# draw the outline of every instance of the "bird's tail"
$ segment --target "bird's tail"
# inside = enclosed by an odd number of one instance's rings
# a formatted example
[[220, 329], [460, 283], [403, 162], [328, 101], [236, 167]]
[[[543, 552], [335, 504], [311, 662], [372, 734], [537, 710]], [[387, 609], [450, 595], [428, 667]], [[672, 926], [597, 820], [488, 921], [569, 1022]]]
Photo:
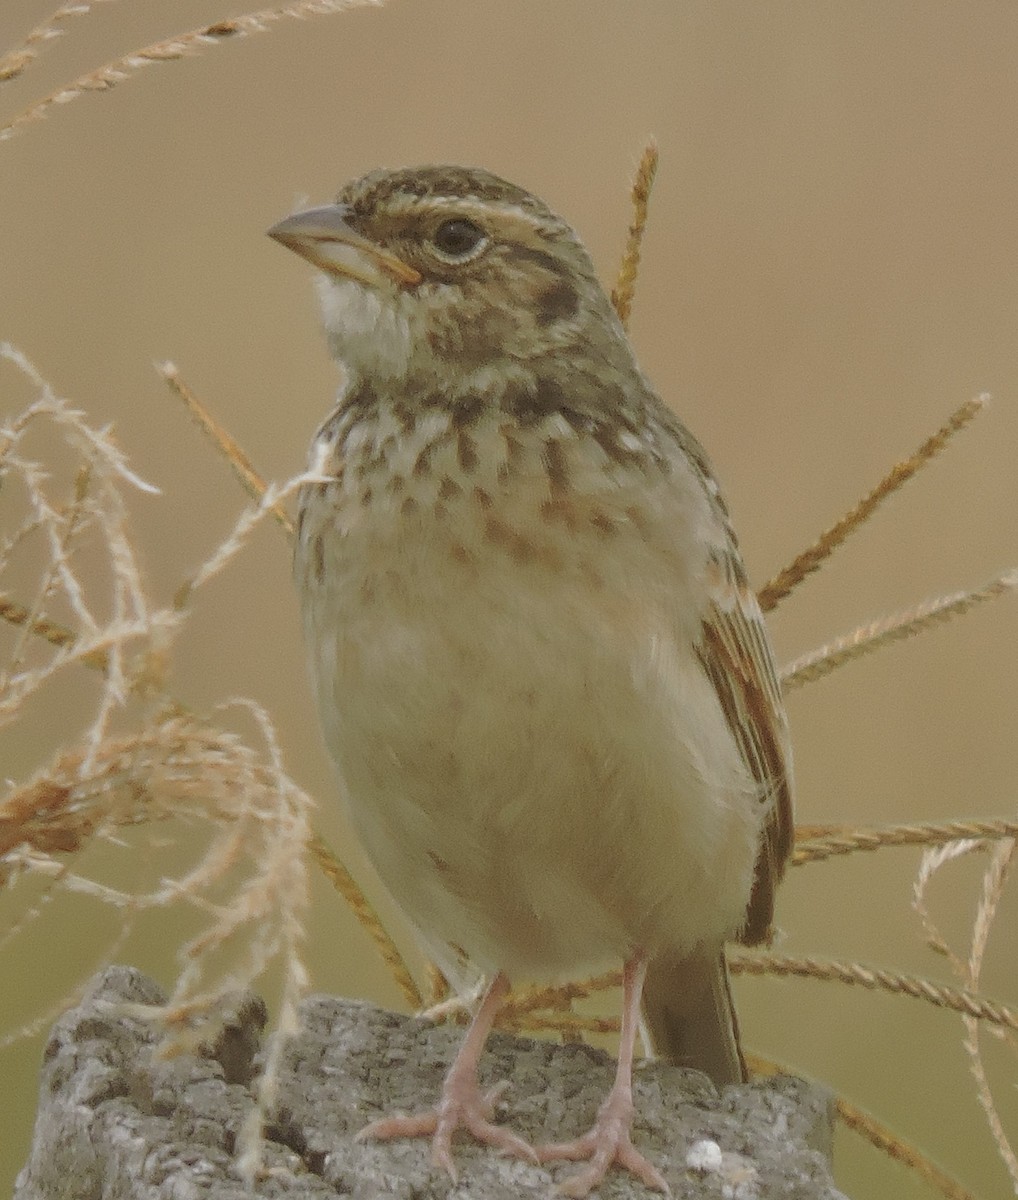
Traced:
[[702, 948], [684, 959], [664, 954], [649, 962], [643, 993], [643, 1022], [654, 1054], [667, 1059], [676, 1065], [697, 1069], [707, 1074], [717, 1086], [746, 1081], [747, 1074], [740, 1044], [738, 1024], [731, 993], [724, 948]]

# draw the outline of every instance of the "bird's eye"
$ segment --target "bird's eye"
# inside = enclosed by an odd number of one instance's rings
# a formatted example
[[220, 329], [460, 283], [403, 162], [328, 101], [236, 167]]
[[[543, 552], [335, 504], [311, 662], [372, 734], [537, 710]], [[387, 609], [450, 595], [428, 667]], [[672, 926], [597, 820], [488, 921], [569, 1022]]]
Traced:
[[472, 257], [482, 249], [487, 240], [484, 230], [471, 220], [464, 218], [453, 218], [444, 221], [438, 227], [432, 237], [433, 245], [442, 257], [452, 261], [464, 261]]

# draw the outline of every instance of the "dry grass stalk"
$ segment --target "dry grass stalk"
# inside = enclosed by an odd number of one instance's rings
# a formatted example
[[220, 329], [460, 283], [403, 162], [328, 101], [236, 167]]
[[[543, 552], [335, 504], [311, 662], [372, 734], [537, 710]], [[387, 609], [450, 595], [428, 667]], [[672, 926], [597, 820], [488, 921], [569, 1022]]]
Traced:
[[[1018, 844], [1013, 837], [995, 844], [973, 839], [960, 840], [927, 852], [923, 857], [913, 891], [913, 907], [921, 918], [930, 946], [946, 958], [963, 987], [973, 992], [978, 989], [990, 931], [1001, 900], [1007, 879], [1015, 861]], [[973, 852], [990, 849], [990, 862], [984, 874], [982, 890], [973, 926], [969, 951], [964, 959], [954, 952], [932, 917], [926, 899], [928, 888], [935, 874], [947, 864]], [[963, 1044], [976, 1087], [976, 1094], [1001, 1159], [1010, 1177], [1013, 1188], [1018, 1194], [1018, 1156], [1008, 1138], [989, 1083], [980, 1043], [980, 1023], [966, 1013], [962, 1018], [965, 1030]], [[1014, 1036], [1004, 1031], [994, 1031], [1002, 1034], [1013, 1052], [1018, 1048]]]
[[972, 421], [987, 405], [989, 397], [981, 394], [960, 406], [940, 429], [929, 438], [908, 458], [896, 464], [874, 489], [837, 522], [822, 534], [816, 542], [801, 553], [759, 591], [758, 598], [763, 612], [770, 611], [807, 577], [818, 569], [845, 540], [872, 516], [876, 509], [944, 449], [952, 437]]
[[948, 1200], [977, 1200], [973, 1194], [950, 1176], [919, 1149], [911, 1145], [864, 1110], [840, 1097], [836, 1100], [838, 1116], [845, 1126], [865, 1139], [876, 1148], [891, 1158], [907, 1167]]
[[[0, 594], [0, 618], [10, 624], [24, 627], [35, 636], [39, 637], [58, 647], [69, 647], [76, 641], [74, 633], [64, 625], [45, 619], [34, 617], [29, 609], [6, 596]], [[85, 665], [100, 670], [105, 670], [107, 663], [105, 651], [97, 650], [82, 660]]]
[[[177, 396], [183, 401], [188, 412], [211, 443], [226, 459], [248, 496], [258, 502], [262, 500], [268, 485], [239, 444], [213, 416], [208, 409], [181, 378], [174, 363], [166, 362], [157, 365], [157, 370]], [[294, 533], [294, 524], [290, 516], [281, 506], [275, 505], [269, 511], [291, 538]]]
[[[838, 1115], [844, 1124], [879, 1150], [907, 1166], [947, 1200], [977, 1200], [972, 1194], [916, 1147], [910, 1144], [874, 1116], [839, 1096], [834, 1096]], [[747, 1052], [746, 1061], [753, 1078], [766, 1078], [778, 1075], [794, 1075], [796, 1070], [767, 1058]]]
[[781, 683], [786, 692], [824, 677], [846, 663], [872, 653], [888, 645], [917, 635], [969, 612], [972, 608], [1018, 589], [1018, 570], [1009, 570], [981, 587], [927, 600], [904, 612], [879, 619], [856, 629], [793, 661], [781, 669]]
[[[175, 364], [165, 362], [157, 368], [172, 390], [183, 402], [201, 431], [228, 463], [247, 494], [271, 514], [292, 540], [296, 526], [280, 503], [266, 501], [268, 485], [244, 450], [181, 378]], [[424, 1000], [397, 945], [384, 928], [373, 907], [343, 863], [319, 836], [315, 835], [310, 847], [313, 856], [325, 875], [348, 904], [371, 938], [410, 1007], [416, 1010], [424, 1008]], [[184, 604], [191, 584], [178, 595], [177, 604]]]
[[513, 1018], [512, 1013], [499, 1015], [499, 1028], [530, 1033], [550, 1032], [561, 1035], [564, 1040], [572, 1042], [583, 1040], [583, 1035], [598, 1035], [619, 1034], [620, 1022], [618, 1018], [610, 1017], [583, 1016], [571, 1012], [542, 1014], [538, 1013], [528, 1013], [525, 1017]]
[[425, 1002], [403, 957], [382, 924], [376, 912], [347, 869], [317, 833], [308, 844], [311, 853], [322, 872], [345, 901], [368, 934], [401, 991], [408, 1006], [414, 1010], [422, 1010]]
[[622, 974], [620, 970], [612, 970], [585, 980], [567, 982], [563, 985], [514, 989], [505, 1006], [518, 1015], [543, 1009], [565, 1010], [574, 1002], [611, 988], [619, 988], [622, 984]]
[[6, 82], [21, 75], [29, 64], [37, 58], [43, 46], [63, 35], [64, 30], [59, 27], [63, 22], [90, 14], [96, 4], [112, 2], [109, 0], [93, 0], [89, 3], [75, 0], [75, 2], [63, 4], [44, 22], [32, 29], [21, 43], [0, 57], [0, 83]]
[[451, 990], [449, 982], [438, 966], [432, 962], [426, 962], [424, 969], [424, 987], [424, 1007], [426, 1011], [435, 1011], [450, 998]]
[[583, 980], [577, 980], [554, 986], [532, 986], [515, 989], [509, 995], [498, 1018], [499, 1027], [514, 1030], [557, 1032], [567, 1041], [581, 1041], [584, 1035], [595, 1034], [618, 1033], [620, 1026], [618, 1017], [602, 1017], [577, 1013], [573, 1009], [573, 1003], [621, 986], [622, 980], [621, 970], [614, 970]]
[[627, 241], [617, 280], [611, 292], [611, 301], [624, 328], [628, 326], [634, 298], [642, 246], [649, 210], [649, 203], [659, 159], [658, 149], [655, 141], [651, 140], [643, 151], [632, 186], [631, 194], [633, 213], [627, 236]]
[[316, 458], [307, 471], [293, 478], [282, 485], [270, 484], [261, 495], [260, 501], [242, 512], [233, 530], [192, 576], [181, 585], [174, 599], [174, 609], [181, 610], [188, 604], [193, 593], [222, 571], [231, 560], [243, 549], [255, 528], [269, 515], [273, 514], [295, 493], [308, 483], [327, 482], [330, 477], [323, 474], [322, 468], [326, 455], [320, 446]]
[[949, 1009], [1009, 1030], [1018, 1030], [1018, 1013], [1007, 1006], [984, 997], [923, 978], [867, 966], [861, 963], [731, 950], [729, 954], [729, 965], [733, 974], [767, 975], [806, 978], [837, 982], [922, 1000], [936, 1007]]
[[[26, 702], [60, 672], [80, 662], [103, 662], [104, 678], [96, 716], [85, 738], [94, 751], [106, 735], [115, 709], [123, 705], [131, 689], [129, 674], [138, 669], [137, 654], [150, 651], [170, 637], [176, 617], [151, 609], [142, 584], [140, 571], [126, 528], [126, 511], [120, 489], [125, 484], [149, 493], [157, 491], [133, 473], [107, 433], [91, 429], [80, 412], [56, 395], [26, 357], [6, 343], [1, 343], [0, 361], [12, 364], [38, 392], [38, 398], [0, 431], [0, 465], [9, 497], [21, 486], [27, 515], [18, 528], [31, 530], [46, 547], [48, 559], [38, 580], [32, 605], [18, 606], [23, 612], [22, 633], [0, 675], [0, 726], [15, 716]], [[27, 434], [41, 429], [60, 439], [78, 457], [79, 467], [71, 504], [57, 502], [49, 493], [54, 486], [49, 470], [22, 453]], [[35, 666], [25, 662], [26, 636], [38, 623], [50, 624], [45, 608], [57, 600], [70, 611], [75, 625], [72, 638]], [[90, 599], [72, 563], [71, 546], [78, 553], [87, 549], [103, 558], [111, 587], [101, 603], [111, 614], [106, 617]], [[0, 555], [0, 572], [6, 573], [26, 541], [17, 535], [6, 542]]]
[[[61, 887], [127, 910], [164, 907], [183, 898], [204, 908], [199, 899], [224, 880], [246, 853], [258, 871], [238, 887], [243, 903], [234, 908], [217, 902], [214, 926], [184, 952], [188, 964], [171, 1009], [208, 1007], [204, 998], [196, 1006], [194, 980], [201, 976], [204, 953], [232, 938], [243, 924], [266, 929], [274, 923], [273, 905], [287, 909], [279, 923], [285, 928], [305, 902], [300, 866], [311, 802], [281, 774], [272, 749], [267, 761], [235, 735], [185, 714], [155, 714], [127, 736], [104, 740], [90, 759], [83, 745], [63, 752], [27, 782], [8, 791], [0, 811], [0, 878], [10, 886], [31, 872], [58, 878]], [[69, 871], [65, 860], [98, 838], [116, 844], [119, 830], [168, 821], [173, 817], [207, 820], [216, 832], [209, 848], [192, 871], [143, 895], [130, 893]], [[263, 957], [266, 933], [258, 932], [256, 958]]]
[[973, 820], [911, 824], [898, 824], [872, 829], [855, 829], [848, 827], [797, 827], [796, 844], [792, 859], [793, 865], [802, 865], [860, 851], [871, 852], [885, 847], [942, 845], [965, 838], [997, 839], [1018, 837], [1018, 821], [994, 820]]
[[132, 77], [145, 67], [196, 55], [227, 40], [238, 39], [265, 32], [282, 20], [333, 14], [355, 8], [382, 6], [385, 0], [295, 0], [293, 2], [222, 20], [152, 44], [105, 64], [46, 96], [0, 127], [0, 141], [9, 139], [25, 125], [41, 119], [55, 106], [65, 104], [87, 93], [106, 91]]
[[[250, 1176], [257, 1168], [261, 1119], [271, 1103], [283, 1042], [297, 1027], [297, 1005], [308, 984], [301, 954], [308, 895], [306, 866], [312, 802], [286, 775], [270, 721], [262, 709], [248, 700], [234, 700], [216, 710], [240, 709], [255, 725], [262, 746], [257, 750], [236, 734], [182, 712], [164, 691], [165, 663], [185, 620], [182, 611], [153, 606], [143, 586], [128, 527], [123, 486], [154, 490], [134, 476], [106, 431], [92, 429], [79, 411], [57, 396], [23, 355], [3, 343], [0, 362], [12, 363], [40, 394], [23, 412], [0, 429], [0, 465], [8, 511], [21, 493], [27, 513], [0, 549], [0, 570], [10, 570], [21, 549], [45, 549], [31, 604], [19, 606], [21, 632], [0, 675], [0, 727], [17, 722], [27, 701], [78, 664], [104, 667], [94, 718], [78, 738], [71, 737], [27, 782], [9, 785], [0, 802], [0, 884], [12, 888], [31, 875], [50, 882], [50, 892], [8, 931], [9, 938], [25, 930], [54, 893], [72, 893], [113, 907], [125, 918], [111, 953], [121, 945], [131, 922], [142, 912], [182, 903], [207, 916], [206, 929], [181, 949], [181, 971], [169, 1003], [148, 1013], [163, 1023], [169, 1048], [179, 1052], [215, 1036], [223, 996], [250, 985], [273, 961], [282, 964], [278, 1020], [270, 1038], [255, 1117], [239, 1144], [240, 1164]], [[73, 857], [99, 841], [135, 856], [145, 837], [154, 853], [175, 818], [190, 825], [204, 821], [210, 834], [188, 871], [147, 891], [128, 890], [73, 868]], [[207, 580], [241, 550], [251, 530], [294, 490], [319, 476], [312, 471], [265, 493], [260, 504], [244, 513], [230, 536], [192, 580], [190, 591]], [[55, 501], [60, 473], [44, 468], [25, 453], [27, 434], [41, 429], [75, 454], [70, 502]], [[67, 638], [28, 641], [28, 633], [52, 628], [47, 609], [58, 602], [72, 614]]]
[[[158, 369], [172, 389], [182, 400], [204, 434], [229, 463], [248, 494], [258, 501], [258, 507], [241, 518], [242, 525], [224, 545], [219, 554], [230, 557], [243, 543], [246, 532], [267, 510], [291, 537], [294, 525], [279, 500], [271, 496], [266, 498], [268, 486], [244, 451], [180, 377], [174, 365], [166, 362]], [[410, 1007], [417, 1009], [423, 1007], [423, 1000], [403, 957], [395, 943], [385, 930], [368, 900], [341, 862], [317, 834], [308, 846], [318, 865], [350, 906], [374, 942]], [[47, 620], [33, 619], [26, 607], [0, 599], [0, 616], [63, 648], [77, 647], [78, 639], [74, 632]], [[223, 564], [210, 559], [200, 574], [183, 586], [174, 601], [177, 609], [185, 607], [193, 588], [220, 568]], [[86, 665], [104, 668], [106, 663], [105, 651], [85, 650], [79, 658]], [[301, 483], [299, 478], [288, 487], [287, 494]]]

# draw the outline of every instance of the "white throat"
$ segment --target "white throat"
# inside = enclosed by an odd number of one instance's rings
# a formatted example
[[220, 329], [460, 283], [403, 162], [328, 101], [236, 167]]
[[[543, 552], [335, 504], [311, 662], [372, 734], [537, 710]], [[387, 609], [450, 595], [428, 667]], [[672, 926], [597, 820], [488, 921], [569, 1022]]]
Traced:
[[384, 294], [355, 280], [339, 278], [319, 272], [315, 276], [324, 327], [332, 354], [351, 376], [381, 378], [404, 377], [407, 373], [411, 356], [413, 340], [408, 317], [396, 297]]

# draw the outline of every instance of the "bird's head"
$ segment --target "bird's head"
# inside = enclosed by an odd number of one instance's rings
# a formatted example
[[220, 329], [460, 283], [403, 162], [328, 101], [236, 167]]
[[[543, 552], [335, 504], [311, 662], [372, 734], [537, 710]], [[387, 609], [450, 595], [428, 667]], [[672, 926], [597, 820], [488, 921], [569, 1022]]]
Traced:
[[293, 214], [270, 229], [268, 234], [319, 267], [318, 281], [324, 324], [333, 354], [352, 377], [401, 380], [453, 390], [480, 389], [532, 375], [547, 359], [578, 356], [604, 365], [629, 350], [585, 248], [571, 227], [531, 194], [485, 171], [452, 166], [429, 166], [392, 171], [375, 171], [345, 186], [334, 204]]

